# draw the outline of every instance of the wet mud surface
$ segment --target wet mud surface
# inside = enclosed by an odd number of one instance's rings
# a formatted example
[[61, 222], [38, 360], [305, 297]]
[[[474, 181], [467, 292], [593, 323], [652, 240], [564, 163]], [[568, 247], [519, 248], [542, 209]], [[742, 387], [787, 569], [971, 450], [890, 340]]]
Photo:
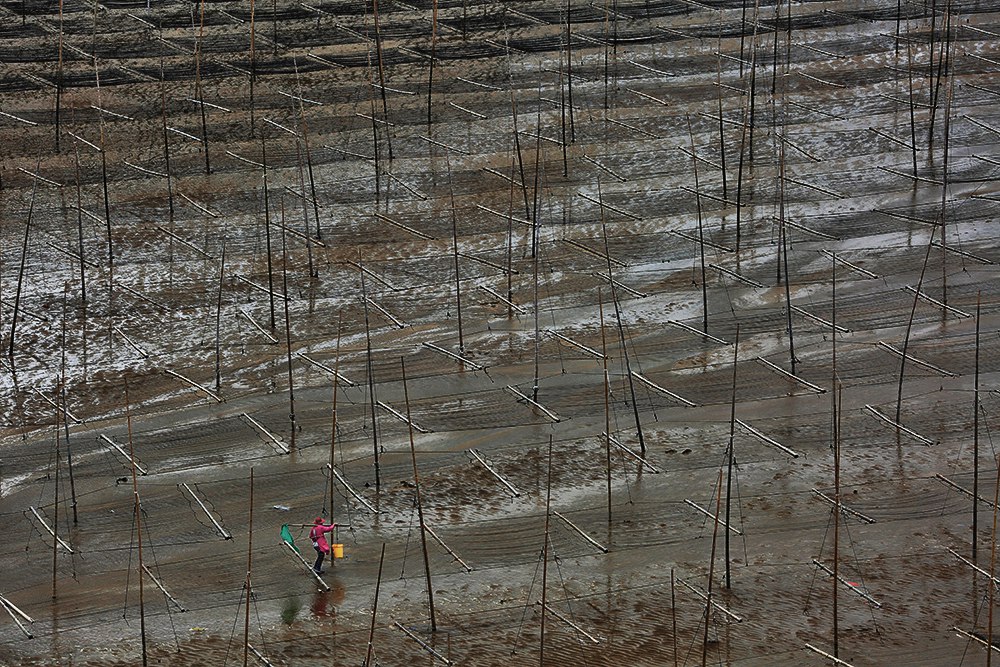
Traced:
[[[142, 664], [144, 629], [147, 664], [180, 667], [238, 664], [311, 665], [699, 665], [830, 665], [807, 644], [854, 665], [983, 665], [989, 626], [989, 580], [961, 559], [975, 560], [988, 571], [997, 469], [993, 440], [1000, 397], [997, 140], [1000, 7], [985, 1], [937, 6], [828, 2], [758, 7], [716, 2], [521, 3], [379, 3], [378, 35], [371, 6], [344, 3], [172, 4], [64, 2], [0, 6], [0, 333], [3, 419], [0, 446], [0, 595], [33, 619], [23, 633], [9, 614], [0, 614], [0, 665], [109, 667]], [[279, 538], [282, 524], [308, 524], [318, 515], [337, 521], [346, 557], [328, 565], [324, 590]], [[434, 602], [432, 628], [412, 460], [416, 460]], [[835, 517], [834, 431], [839, 432], [841, 516]], [[307, 527], [291, 526], [297, 547], [312, 561]]]

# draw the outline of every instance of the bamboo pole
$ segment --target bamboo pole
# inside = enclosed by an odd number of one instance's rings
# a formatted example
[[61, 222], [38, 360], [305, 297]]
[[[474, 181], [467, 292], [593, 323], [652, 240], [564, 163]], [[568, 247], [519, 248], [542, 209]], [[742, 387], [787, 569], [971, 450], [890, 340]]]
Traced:
[[64, 82], [63, 56], [64, 38], [63, 12], [64, 8], [63, 0], [59, 0], [58, 16], [59, 28], [57, 62], [56, 85], [55, 116], [55, 149], [56, 153], [60, 153], [60, 145], [61, 125], [60, 121], [61, 101]]
[[0, 596], [0, 606], [8, 613], [25, 636], [30, 640], [34, 637], [33, 633], [26, 628], [22, 622], [23, 620], [30, 624], [34, 624], [34, 619], [29, 616], [3, 596]]
[[425, 530], [434, 540], [452, 556], [454, 560], [458, 562], [467, 572], [471, 572], [474, 569], [470, 566], [453, 551], [436, 533], [430, 526], [425, 524]]
[[22, 245], [21, 257], [18, 272], [13, 311], [11, 319], [8, 355], [12, 370], [14, 367], [15, 337], [16, 327], [18, 319], [21, 295], [22, 291], [28, 250], [28, 242], [37, 189], [37, 179], [33, 180], [31, 199], [29, 203], [29, 208]]
[[[602, 350], [603, 391], [604, 405], [605, 427], [604, 433], [610, 435], [610, 425], [611, 421], [610, 408], [610, 383], [608, 365], [607, 343], [604, 314], [602, 290], [599, 286], [598, 294]], [[611, 437], [605, 437], [605, 461], [608, 537], [609, 543], [612, 539], [612, 490], [611, 467]]]
[[695, 187], [695, 194], [699, 236], [698, 234], [700, 261], [703, 321], [703, 332], [707, 334], [709, 327], [709, 316], [707, 286], [705, 254], [705, 246], [703, 218], [698, 172], [693, 133], [690, 115], [686, 115], [687, 121], [692, 158], [692, 165]]
[[441, 661], [446, 665], [450, 665], [454, 664], [451, 660], [442, 655], [426, 642], [419, 637], [409, 629], [397, 621], [393, 621], [393, 625], [399, 629], [411, 639], [418, 643], [424, 650], [434, 658]]
[[[736, 418], [737, 377], [740, 324], [737, 322], [733, 356], [732, 393], [730, 428], [730, 435], [727, 450], [726, 508], [725, 517], [725, 524], [730, 526], [731, 498], [733, 469], [735, 461], [734, 451]], [[725, 584], [727, 589], [731, 589], [730, 540], [730, 532], [726, 530], [724, 539], [725, 557]]]
[[338, 420], [337, 404], [339, 389], [339, 379], [340, 349], [342, 333], [342, 311], [338, 311], [337, 338], [334, 371], [334, 379], [332, 396], [331, 419], [331, 436], [329, 462], [331, 473], [329, 480], [329, 495], [330, 501], [329, 510], [331, 519], [334, 513], [334, 498], [335, 492], [334, 481], [335, 477], [332, 473], [335, 466], [335, 452], [337, 436]]
[[248, 59], [249, 59], [249, 92], [250, 114], [249, 122], [250, 126], [250, 138], [254, 137], [256, 125], [255, 118], [255, 111], [254, 88], [256, 75], [255, 26], [255, 0], [250, 0], [250, 23]]
[[[372, 361], [372, 357], [368, 303], [365, 287], [364, 270], [361, 271], [362, 297], [364, 308], [366, 351], [366, 371], [371, 414], [372, 437], [373, 443], [373, 458], [376, 486], [376, 494], [380, 493], [380, 456], [378, 438], [378, 430], [376, 412], [377, 400], [375, 392], [374, 369]], [[359, 256], [359, 266], [361, 266]]]
[[75, 491], [75, 483], [73, 469], [72, 450], [70, 444], [70, 433], [68, 420], [65, 418], [67, 413], [66, 405], [67, 401], [65, 386], [66, 382], [65, 376], [66, 372], [64, 359], [62, 373], [63, 377], [60, 387], [60, 395], [62, 402], [62, 411], [64, 416], [63, 423], [67, 462], [71, 496], [71, 506], [73, 514], [73, 526], [78, 525], [77, 497]]
[[437, 0], [432, 0], [431, 51], [429, 63], [427, 103], [427, 119], [428, 133], [431, 133], [432, 117], [432, 105], [433, 83], [434, 65], [436, 58], [437, 27], [438, 4]]
[[642, 457], [646, 458], [646, 447], [637, 403], [623, 322], [616, 289], [617, 284], [613, 278], [610, 260], [611, 255], [609, 245], [603, 199], [600, 186], [600, 179], [598, 179], [598, 191], [600, 206], [602, 231], [605, 254], [608, 259], [607, 264], [607, 276], [611, 285], [612, 299], [622, 353], [625, 365], [625, 373], [630, 393], [638, 440], [640, 445], [640, 453]]
[[54, 509], [53, 524], [56, 539], [53, 540], [52, 557], [52, 588], [51, 597], [54, 601], [57, 597], [57, 551], [59, 507], [59, 487], [60, 457], [61, 457], [60, 446], [59, 412], [57, 408], [55, 415], [55, 473], [54, 496]]
[[[833, 407], [833, 438], [834, 460], [834, 499], [836, 504], [834, 508], [834, 533], [833, 556], [832, 585], [833, 643], [833, 654], [835, 658], [839, 658], [839, 598], [837, 585], [840, 581], [839, 568], [840, 554], [839, 549], [840, 513], [837, 509], [841, 501], [840, 488], [840, 405], [838, 400], [840, 396], [839, 391], [832, 391]], [[834, 374], [836, 377], [836, 369], [834, 365]], [[835, 389], [841, 386], [837, 384]], [[834, 345], [836, 340], [834, 335]]]
[[331, 468], [332, 473], [336, 478], [348, 491], [360, 503], [367, 509], [374, 514], [378, 514], [378, 510], [373, 506], [351, 486], [336, 468]]
[[[372, 4], [374, 23], [376, 52], [377, 60], [377, 68], [379, 79], [379, 89], [381, 93], [383, 116], [384, 122], [389, 125], [386, 91], [386, 87], [383, 60], [382, 40], [381, 33], [378, 0], [372, 0]], [[388, 151], [388, 157], [391, 165], [393, 159], [393, 152], [391, 138], [391, 133], [387, 128], [386, 135], [386, 139]]]
[[974, 433], [973, 456], [973, 465], [974, 473], [973, 477], [972, 526], [972, 544], [971, 549], [973, 562], [978, 562], [978, 540], [979, 452], [979, 415], [980, 405], [979, 401], [980, 365], [980, 316], [981, 290], [977, 294], [976, 327], [974, 385], [974, 412], [973, 429]]
[[224, 237], [221, 254], [218, 289], [217, 291], [215, 345], [215, 389], [216, 393], [221, 395], [221, 318], [223, 299], [223, 290], [225, 274], [226, 244]]
[[406, 420], [408, 424], [409, 442], [414, 478], [414, 482], [418, 515], [418, 519], [420, 526], [421, 542], [426, 580], [431, 628], [432, 633], [437, 631], [434, 603], [432, 581], [427, 548], [426, 531], [426, 526], [423, 513], [418, 470], [416, 460], [413, 427], [413, 423], [411, 419], [405, 368], [405, 362], [401, 356], [400, 360], [406, 410]]
[[[573, 95], [572, 46], [572, 7], [571, 0], [566, 0], [566, 51], [567, 75], [568, 99], [567, 101], [569, 113], [570, 141], [575, 143], [575, 132]], [[563, 142], [565, 146], [565, 136]]]
[[252, 565], [253, 523], [254, 479], [254, 470], [251, 466], [250, 472], [249, 507], [248, 532], [247, 567], [244, 589], [246, 604], [245, 603], [243, 650], [243, 667], [248, 667], [250, 606], [252, 597], [251, 573]]
[[128, 386], [128, 376], [124, 375], [124, 385], [126, 416], [129, 444], [129, 457], [132, 463], [131, 472], [134, 504], [133, 509], [137, 535], [138, 557], [139, 601], [140, 609], [140, 630], [143, 667], [147, 667], [148, 662], [147, 649], [147, 642], [145, 624], [143, 570], [142, 515], [140, 497], [138, 491], [133, 439], [132, 422]]
[[[262, 131], [261, 133], [263, 183], [262, 187], [263, 191], [265, 210], [265, 248], [267, 268], [268, 286], [267, 290], [269, 297], [270, 327], [272, 332], [276, 327], [273, 277], [271, 240], [270, 225], [269, 190], [267, 173], [266, 140]], [[286, 292], [283, 298], [287, 301], [288, 296]]]
[[379, 593], [382, 575], [385, 551], [385, 543], [383, 542], [381, 549], [378, 573], [376, 584], [374, 600], [372, 608], [371, 620], [369, 630], [366, 657], [362, 664], [362, 667], [372, 667], [372, 656], [374, 648], [373, 641], [376, 621]]
[[469, 448], [468, 453], [487, 469], [497, 480], [507, 488], [513, 497], [520, 497], [520, 492], [508, 481], [493, 469], [478, 450]]
[[553, 437], [550, 433], [548, 448], [547, 482], [546, 501], [546, 513], [544, 526], [544, 539], [542, 555], [543, 561], [542, 565], [541, 602], [542, 611], [540, 619], [541, 626], [540, 633], [539, 656], [539, 667], [544, 667], [544, 659], [546, 619], [547, 575], [549, 551], [550, 527], [551, 503], [552, 459], [552, 449]]
[[[989, 576], [991, 580], [995, 577], [996, 567], [996, 548], [998, 508], [1000, 504], [1000, 458], [995, 458], [997, 469], [994, 498], [994, 502], [990, 548], [990, 555]], [[987, 637], [992, 649], [995, 596], [996, 586], [990, 586], [987, 598], [988, 604]], [[987, 650], [986, 667], [991, 667], [993, 650]]]
[[[455, 275], [455, 291], [457, 315], [459, 350], [461, 354], [464, 354], [463, 322], [462, 317], [461, 284], [461, 278], [459, 264], [459, 258], [457, 224], [457, 218], [450, 162], [450, 158], [446, 152], [446, 162], [448, 171], [450, 204], [453, 242], [453, 256]], [[436, 0], [435, 1], [435, 11], [436, 9]]]
[[[294, 401], [294, 383], [293, 379], [290, 328], [290, 323], [288, 295], [287, 268], [288, 263], [285, 231], [282, 230], [281, 240], [282, 244], [282, 277], [283, 285], [282, 290], [285, 297], [283, 300], [286, 348], [287, 356], [287, 371], [289, 386], [289, 400], [290, 444], [289, 448], [294, 451], [296, 446], [296, 427]], [[284, 204], [282, 198], [282, 223], [284, 220]]]
[[194, 492], [187, 483], [182, 483], [178, 485], [186, 490], [205, 513], [213, 524], [223, 539], [227, 540], [232, 539], [232, 535], [218, 522], [198, 496]]
[[[713, 527], [713, 534], [709, 569], [705, 611], [703, 619], [704, 623], [704, 631], [702, 645], [702, 654], [701, 667], [707, 667], [709, 627], [710, 623], [710, 614], [713, 602], [712, 598], [715, 562], [715, 557], [719, 522], [715, 521]], [[721, 499], [723, 475], [723, 471], [720, 466], [717, 482], [717, 493], [716, 516], [718, 516], [721, 503]]]
[[211, 173], [208, 143], [207, 128], [206, 108], [202, 86], [201, 71], [201, 58], [202, 46], [204, 38], [204, 22], [205, 0], [200, 0], [199, 5], [199, 24], [199, 33], [195, 41], [195, 76], [196, 96], [199, 102], [200, 114], [202, 129], [202, 136], [200, 139], [204, 151], [205, 169], [206, 175]]
[[[77, 234], [78, 250], [80, 261], [80, 279], [81, 301], [80, 321], [82, 342], [81, 350], [82, 358], [82, 379], [86, 383], [87, 375], [87, 304], [86, 275], [84, 253], [82, 194], [80, 171], [79, 151], [78, 146], [74, 143], [75, 173], [77, 216]], [[74, 523], [76, 517], [74, 509]]]

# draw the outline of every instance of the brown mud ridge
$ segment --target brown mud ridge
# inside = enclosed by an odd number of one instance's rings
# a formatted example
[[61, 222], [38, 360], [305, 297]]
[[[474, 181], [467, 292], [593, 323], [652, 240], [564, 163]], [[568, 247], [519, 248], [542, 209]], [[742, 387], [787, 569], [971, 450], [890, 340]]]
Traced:
[[[981, 665], [990, 631], [988, 578], [991, 556], [1000, 378], [997, 246], [1000, 7], [987, 2], [934, 5], [823, 3], [571, 2], [389, 2], [365, 3], [6, 3], [0, 13], [0, 335], [3, 423], [0, 444], [0, 595], [27, 615], [0, 614], [0, 665], [142, 665], [190, 667], [248, 663], [282, 665], [786, 665], [833, 664], [821, 651], [852, 665]], [[279, 538], [282, 524], [308, 524], [319, 515], [338, 521], [347, 557], [328, 565], [324, 590]], [[417, 498], [418, 478], [433, 602], [431, 618]], [[311, 561], [307, 527], [290, 532]], [[843, 512], [834, 512], [838, 470]]]

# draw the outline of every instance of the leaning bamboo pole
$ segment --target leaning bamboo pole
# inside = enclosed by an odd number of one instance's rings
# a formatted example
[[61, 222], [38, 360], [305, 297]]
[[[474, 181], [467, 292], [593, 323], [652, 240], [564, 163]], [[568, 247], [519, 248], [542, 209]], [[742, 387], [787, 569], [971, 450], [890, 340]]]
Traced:
[[33, 179], [32, 191], [23, 239], [21, 257], [18, 272], [13, 310], [10, 328], [8, 355], [12, 371], [14, 370], [15, 336], [25, 272], [29, 241], [29, 237], [37, 189], [37, 179]]
[[383, 542], [381, 549], [378, 572], [373, 603], [367, 645], [366, 657], [362, 664], [362, 667], [372, 667], [372, 656], [374, 649], [374, 634], [376, 623], [379, 596], [385, 552], [385, 543]]
[[692, 158], [692, 167], [694, 179], [698, 229], [702, 299], [703, 331], [707, 335], [709, 326], [709, 315], [706, 270], [703, 215], [698, 172], [697, 158], [690, 115], [686, 115]]
[[137, 536], [139, 604], [140, 610], [140, 628], [142, 659], [142, 667], [147, 667], [148, 663], [146, 630], [145, 621], [143, 572], [142, 512], [140, 498], [137, 485], [136, 462], [134, 448], [132, 422], [128, 385], [128, 376], [124, 375], [124, 388], [127, 426], [129, 445], [129, 457], [131, 461], [131, 474], [133, 493], [133, 519], [135, 524]]
[[366, 370], [368, 391], [371, 413], [372, 440], [373, 450], [373, 458], [376, 486], [376, 494], [380, 493], [381, 488], [380, 469], [380, 454], [378, 436], [378, 431], [376, 385], [374, 377], [374, 368], [372, 360], [372, 351], [370, 331], [370, 322], [364, 270], [359, 258], [359, 264], [361, 277], [362, 297], [364, 311], [366, 354]]
[[410, 406], [406, 378], [405, 363], [402, 357], [400, 361], [409, 437], [409, 442], [414, 480], [414, 485], [421, 539], [422, 550], [426, 580], [430, 621], [432, 633], [437, 631], [432, 582], [426, 538], [427, 527], [424, 518], [419, 477], [416, 459], [413, 429], [413, 424], [410, 413]]
[[598, 192], [600, 201], [602, 234], [607, 264], [607, 275], [611, 288], [612, 301], [614, 309], [620, 343], [625, 366], [626, 378], [630, 393], [634, 419], [642, 458], [646, 458], [646, 446], [637, 404], [633, 378], [620, 306], [616, 288], [617, 283], [613, 278], [609, 245], [603, 200], [600, 190], [600, 182], [598, 179]]
[[[705, 612], [703, 616], [704, 628], [702, 647], [701, 667], [707, 667], [709, 638], [710, 618], [712, 606], [712, 598], [717, 538], [717, 534], [720, 521], [713, 521], [713, 533], [708, 577]], [[723, 476], [723, 469], [720, 467], [716, 486], [717, 490], [716, 517], [718, 516], [720, 510]]]

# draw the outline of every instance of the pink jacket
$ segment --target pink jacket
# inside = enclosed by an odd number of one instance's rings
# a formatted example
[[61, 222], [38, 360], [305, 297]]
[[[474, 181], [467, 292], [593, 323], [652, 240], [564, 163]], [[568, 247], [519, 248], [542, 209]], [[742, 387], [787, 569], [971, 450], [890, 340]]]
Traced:
[[333, 531], [336, 526], [336, 523], [328, 525], [314, 525], [310, 531], [310, 538], [312, 541], [314, 547], [320, 549], [324, 554], [328, 554], [330, 551], [330, 547], [325, 537], [325, 534]]

